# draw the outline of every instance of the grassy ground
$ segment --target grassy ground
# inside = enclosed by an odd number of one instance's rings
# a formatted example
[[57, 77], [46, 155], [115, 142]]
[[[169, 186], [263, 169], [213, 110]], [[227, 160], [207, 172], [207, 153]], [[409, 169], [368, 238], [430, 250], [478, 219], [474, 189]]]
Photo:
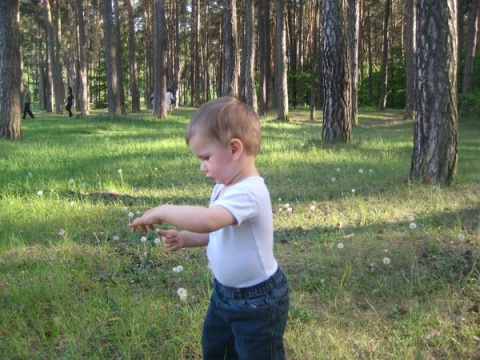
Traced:
[[[182, 135], [193, 109], [179, 109], [166, 121], [155, 121], [147, 114], [111, 119], [103, 114], [73, 119], [39, 113], [36, 120], [24, 120], [22, 141], [0, 143], [0, 358], [10, 359], [201, 359], [200, 338], [202, 322], [209, 298], [211, 280], [204, 249], [190, 249], [167, 255], [156, 243], [152, 233], [142, 240], [140, 234], [130, 234], [126, 226], [132, 217], [154, 205], [164, 202], [207, 205], [212, 184], [198, 171], [199, 165], [186, 146]], [[321, 124], [309, 122], [306, 109], [294, 110], [290, 125], [262, 117], [263, 145], [257, 164], [271, 191], [275, 225], [276, 254], [290, 281], [291, 307], [285, 339], [289, 359], [480, 359], [480, 286], [479, 282], [480, 206], [480, 121], [471, 119], [460, 123], [458, 176], [451, 187], [415, 185], [408, 182], [412, 146], [413, 122], [400, 122], [401, 112], [360, 109], [360, 125], [354, 128], [352, 145], [321, 146]], [[183, 302], [176, 292], [180, 288], [187, 289], [187, 299]], [[172, 271], [181, 264], [183, 272]]]

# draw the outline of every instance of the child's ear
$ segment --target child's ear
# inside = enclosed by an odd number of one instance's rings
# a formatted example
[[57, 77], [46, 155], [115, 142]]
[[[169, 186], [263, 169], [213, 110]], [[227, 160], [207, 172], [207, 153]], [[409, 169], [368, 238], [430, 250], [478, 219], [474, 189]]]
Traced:
[[231, 151], [233, 159], [234, 158], [238, 157], [242, 152], [243, 154], [243, 145], [242, 141], [236, 138], [230, 140], [229, 144]]

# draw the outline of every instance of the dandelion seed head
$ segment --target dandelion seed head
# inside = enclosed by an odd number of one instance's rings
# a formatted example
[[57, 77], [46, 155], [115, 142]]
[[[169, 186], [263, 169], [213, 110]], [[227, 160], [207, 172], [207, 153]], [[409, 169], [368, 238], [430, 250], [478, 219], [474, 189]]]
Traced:
[[390, 258], [386, 257], [383, 258], [383, 262], [385, 265], [389, 265], [391, 261]]
[[337, 246], [338, 249], [343, 249], [344, 248], [344, 244], [343, 243], [339, 243]]
[[64, 236], [66, 232], [65, 231], [64, 229], [60, 229], [58, 233], [59, 236]]
[[413, 215], [408, 215], [408, 217], [407, 217], [410, 222], [413, 222], [415, 220]]
[[136, 163], [134, 165], [135, 170], [136, 169], [137, 169], [139, 165]]
[[128, 215], [129, 218], [133, 218], [134, 214], [133, 212], [129, 212]]
[[290, 207], [290, 203], [289, 205], [288, 203], [284, 205], [284, 208], [287, 209]]
[[119, 174], [122, 174], [122, 169], [119, 169], [117, 170]]
[[76, 206], [75, 205], [75, 202], [74, 201], [70, 201], [69, 205], [72, 207]]
[[288, 207], [287, 210], [288, 213], [292, 213], [292, 211], [293, 211], [291, 207]]
[[117, 241], [121, 240], [119, 239], [121, 238], [117, 235], [114, 235], [112, 238], [112, 240]]
[[157, 245], [159, 245], [161, 243], [161, 239], [158, 237], [157, 236], [154, 240], [154, 244]]
[[184, 288], [179, 288], [177, 291], [177, 295], [178, 295], [181, 301], [185, 301], [187, 298], [187, 290]]
[[409, 224], [409, 228], [412, 230], [415, 230], [417, 227], [416, 223], [412, 222]]
[[313, 204], [310, 208], [310, 209], [312, 212], [316, 210], [316, 208]]
[[351, 192], [354, 193], [355, 193], [355, 189], [352, 189]]
[[37, 191], [37, 195], [40, 196], [44, 195], [43, 194], [43, 192], [44, 191], [41, 190]]
[[364, 171], [363, 169], [359, 169], [358, 171], [361, 175], [362, 173], [363, 175]]
[[148, 240], [147, 239], [145, 236], [142, 236], [140, 239], [141, 242], [144, 243]]
[[127, 212], [128, 211], [128, 207], [127, 206], [123, 206], [122, 209], [123, 212]]
[[76, 184], [75, 183], [75, 181], [73, 178], [69, 180], [69, 184], [72, 185]]
[[463, 233], [459, 233], [458, 235], [458, 239], [459, 241], [463, 241], [467, 238], [466, 237]]
[[331, 180], [331, 182], [336, 182], [336, 177], [332, 177]]
[[340, 170], [342, 169], [338, 168], [335, 170], [339, 173], [342, 171]]
[[137, 215], [141, 215], [141, 213], [138, 209], [136, 212]]

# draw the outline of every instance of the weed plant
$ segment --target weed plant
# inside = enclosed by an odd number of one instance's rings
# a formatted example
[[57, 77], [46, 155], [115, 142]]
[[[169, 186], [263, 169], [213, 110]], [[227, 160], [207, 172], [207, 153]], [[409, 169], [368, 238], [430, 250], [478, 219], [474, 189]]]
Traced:
[[[78, 119], [39, 113], [36, 120], [24, 120], [22, 141], [0, 143], [0, 359], [201, 359], [200, 339], [203, 316], [208, 305], [212, 279], [204, 249], [187, 249], [174, 253], [165, 253], [154, 234], [130, 233], [126, 224], [145, 210], [160, 203], [207, 205], [212, 183], [200, 173], [198, 163], [185, 144], [184, 131], [194, 109], [183, 108], [174, 112], [167, 121], [155, 121], [147, 114], [110, 118], [101, 113]], [[413, 122], [394, 121], [402, 114], [360, 109], [360, 125], [354, 127], [351, 145], [322, 145], [320, 124], [308, 121], [308, 108], [292, 111], [292, 123], [280, 123], [271, 118], [262, 118], [263, 142], [257, 164], [270, 190], [274, 212], [276, 255], [290, 282], [291, 308], [285, 338], [288, 359], [480, 359], [479, 219], [480, 215], [480, 123], [476, 120], [461, 121], [458, 140], [459, 165], [457, 178], [451, 187], [411, 184], [408, 179], [412, 149]]]

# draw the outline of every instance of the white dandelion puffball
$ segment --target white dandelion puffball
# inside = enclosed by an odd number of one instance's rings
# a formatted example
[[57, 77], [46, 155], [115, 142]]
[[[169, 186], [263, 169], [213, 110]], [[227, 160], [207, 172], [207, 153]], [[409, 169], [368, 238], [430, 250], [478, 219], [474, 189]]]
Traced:
[[459, 233], [458, 236], [458, 240], [460, 241], [464, 241], [466, 238], [464, 234], [463, 233]]
[[133, 218], [134, 214], [133, 212], [129, 212], [128, 215], [129, 218]]
[[289, 205], [288, 203], [284, 205], [284, 208], [287, 209], [290, 207], [290, 203]]
[[415, 220], [413, 215], [410, 215], [407, 217], [410, 222], [413, 222]]
[[334, 177], [332, 177], [331, 180], [331, 182], [336, 182], [336, 178]]
[[362, 173], [363, 175], [364, 171], [363, 169], [359, 169], [358, 171], [361, 175]]
[[288, 213], [292, 213], [292, 211], [293, 211], [291, 207], [288, 207], [287, 210]]
[[43, 194], [43, 192], [44, 191], [41, 190], [37, 191], [37, 195], [40, 196], [44, 195]]
[[73, 178], [69, 180], [69, 184], [72, 185], [76, 184], [75, 183], [75, 181]]
[[134, 165], [135, 170], [136, 169], [137, 169], [139, 165], [136, 163]]
[[141, 211], [137, 210], [136, 214], [139, 215], [141, 215]]
[[123, 212], [127, 212], [128, 211], [128, 207], [127, 206], [123, 206], [122, 209]]
[[179, 273], [183, 271], [184, 270], [183, 266], [179, 265], [179, 266], [173, 268], [172, 271], [175, 273]]
[[59, 236], [64, 236], [66, 232], [65, 231], [64, 229], [60, 229], [58, 233]]
[[355, 189], [352, 189], [351, 192], [354, 193], [355, 193]]
[[145, 236], [142, 236], [140, 239], [141, 242], [144, 243], [148, 240], [147, 239]]
[[389, 265], [391, 261], [390, 258], [386, 257], [383, 258], [383, 262], [385, 265]]
[[159, 245], [161, 243], [161, 239], [158, 237], [154, 239], [154, 243], [155, 245]]
[[416, 223], [413, 222], [409, 224], [409, 228], [412, 230], [415, 230], [417, 227]]
[[337, 246], [338, 249], [343, 249], [344, 248], [344, 244], [343, 243], [339, 243]]
[[179, 288], [177, 291], [177, 295], [179, 296], [181, 301], [185, 301], [187, 298], [187, 290], [184, 288]]
[[316, 210], [316, 207], [312, 205], [310, 208], [310, 209], [312, 212]]
[[339, 173], [342, 171], [340, 170], [342, 169], [338, 168], [335, 170]]
[[112, 237], [112, 240], [117, 241], [121, 240], [119, 239], [121, 238], [117, 235], [116, 235]]
[[118, 169], [118, 173], [121, 174], [122, 174], [122, 169]]
[[76, 206], [75, 205], [75, 202], [74, 201], [70, 201], [69, 205], [72, 207]]

